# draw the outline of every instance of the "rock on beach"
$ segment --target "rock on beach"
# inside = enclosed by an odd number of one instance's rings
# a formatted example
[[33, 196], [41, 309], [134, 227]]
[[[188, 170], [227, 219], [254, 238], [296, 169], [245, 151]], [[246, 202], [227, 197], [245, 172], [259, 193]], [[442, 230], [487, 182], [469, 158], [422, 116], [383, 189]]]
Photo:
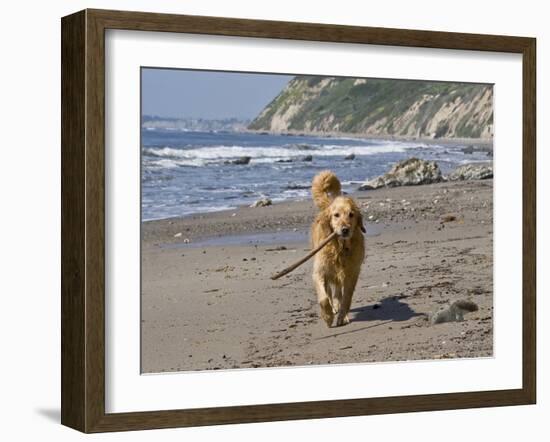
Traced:
[[258, 200], [251, 205], [249, 206], [252, 208], [262, 207], [271, 206], [272, 204], [272, 200], [268, 198], [263, 198]]
[[471, 163], [460, 166], [451, 173], [447, 178], [451, 181], [474, 180], [480, 180], [493, 178], [493, 169], [492, 165], [486, 164], [479, 164]]
[[440, 182], [444, 180], [439, 167], [436, 162], [423, 160], [413, 157], [395, 164], [390, 171], [367, 182], [360, 186], [358, 190], [366, 190], [377, 189], [383, 187], [392, 187], [428, 184]]

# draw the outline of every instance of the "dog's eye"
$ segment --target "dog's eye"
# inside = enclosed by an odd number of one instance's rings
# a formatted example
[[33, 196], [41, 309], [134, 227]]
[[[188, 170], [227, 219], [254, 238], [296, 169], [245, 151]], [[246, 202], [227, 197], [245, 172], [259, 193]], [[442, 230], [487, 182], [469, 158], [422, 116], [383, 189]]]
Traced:
[[354, 216], [353, 212], [352, 211], [349, 215], [349, 218], [353, 218]]
[[340, 214], [339, 213], [335, 213], [333, 216], [336, 218], [339, 218], [340, 216]]

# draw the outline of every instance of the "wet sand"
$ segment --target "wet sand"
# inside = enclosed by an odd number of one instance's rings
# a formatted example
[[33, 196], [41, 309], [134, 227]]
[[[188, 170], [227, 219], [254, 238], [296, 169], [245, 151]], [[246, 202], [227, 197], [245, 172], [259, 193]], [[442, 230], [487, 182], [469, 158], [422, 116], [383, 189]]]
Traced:
[[[245, 208], [183, 218], [144, 222], [142, 226], [142, 372], [154, 372], [411, 360], [492, 356], [493, 341], [492, 180], [447, 183], [359, 192], [353, 195], [361, 206], [367, 221], [366, 258], [353, 300], [349, 325], [329, 328], [320, 320], [311, 278], [311, 260], [280, 280], [272, 281], [269, 277], [306, 254], [308, 250], [308, 228], [316, 212], [310, 201], [287, 202], [259, 208]], [[457, 299], [471, 299], [479, 305], [479, 311], [467, 314], [464, 321], [432, 325], [426, 316]]]

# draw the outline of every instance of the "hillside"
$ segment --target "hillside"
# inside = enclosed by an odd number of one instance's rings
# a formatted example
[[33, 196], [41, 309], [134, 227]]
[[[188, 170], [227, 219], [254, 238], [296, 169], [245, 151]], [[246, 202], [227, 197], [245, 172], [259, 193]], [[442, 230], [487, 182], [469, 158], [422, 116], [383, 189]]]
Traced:
[[374, 136], [390, 136], [444, 138], [491, 138], [493, 129], [492, 86], [487, 85], [399, 80], [365, 79], [310, 76], [296, 76], [279, 94], [249, 125], [249, 129], [282, 133], [287, 132], [328, 133], [342, 132]]

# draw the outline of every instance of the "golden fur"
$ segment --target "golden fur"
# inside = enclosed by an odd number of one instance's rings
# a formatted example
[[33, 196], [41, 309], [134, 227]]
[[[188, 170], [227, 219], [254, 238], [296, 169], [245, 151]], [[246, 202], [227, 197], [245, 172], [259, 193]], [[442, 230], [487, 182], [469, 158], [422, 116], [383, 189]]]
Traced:
[[363, 234], [365, 230], [360, 209], [352, 198], [342, 195], [340, 182], [334, 173], [330, 171], [322, 171], [314, 178], [312, 184], [312, 194], [314, 202], [320, 210], [311, 228], [311, 237], [312, 247], [316, 246], [335, 231], [339, 235], [314, 256], [313, 280], [321, 311], [321, 317], [330, 328], [335, 315], [337, 327], [349, 323], [348, 313], [351, 305], [352, 298], [365, 254], [364, 238]]

